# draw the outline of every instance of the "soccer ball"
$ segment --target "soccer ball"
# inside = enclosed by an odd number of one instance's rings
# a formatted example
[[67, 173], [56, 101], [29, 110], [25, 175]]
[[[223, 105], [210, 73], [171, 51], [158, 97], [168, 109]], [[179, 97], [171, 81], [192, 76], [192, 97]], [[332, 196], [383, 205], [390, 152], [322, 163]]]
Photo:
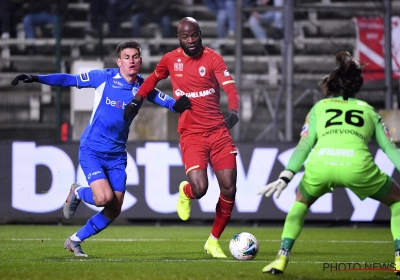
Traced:
[[231, 254], [235, 259], [240, 260], [251, 260], [255, 258], [257, 254], [259, 249], [259, 245], [257, 239], [251, 234], [247, 232], [242, 232], [234, 235], [231, 240], [229, 245], [229, 249]]

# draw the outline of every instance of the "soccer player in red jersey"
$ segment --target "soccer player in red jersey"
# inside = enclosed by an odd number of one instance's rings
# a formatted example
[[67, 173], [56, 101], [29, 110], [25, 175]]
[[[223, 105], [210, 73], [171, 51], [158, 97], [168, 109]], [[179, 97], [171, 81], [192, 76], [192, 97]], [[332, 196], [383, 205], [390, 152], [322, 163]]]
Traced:
[[[213, 168], [220, 187], [220, 195], [216, 208], [216, 215], [210, 236], [204, 246], [206, 252], [216, 258], [227, 258], [217, 242], [230, 219], [235, 200], [237, 175], [236, 162], [237, 149], [234, 144], [229, 131], [239, 120], [238, 116], [239, 96], [234, 82], [221, 55], [209, 48], [202, 45], [201, 31], [198, 23], [194, 18], [186, 17], [179, 22], [177, 29], [180, 47], [164, 55], [157, 65], [155, 70], [145, 81], [140, 88], [135, 97], [125, 109], [125, 119], [137, 113], [139, 109], [138, 105], [156, 85], [161, 80], [170, 76], [175, 100], [184, 95], [189, 98], [192, 108], [180, 114], [178, 122], [178, 129], [182, 154], [182, 159], [189, 182], [183, 181], [179, 187], [179, 198], [177, 208], [178, 215], [183, 220], [189, 220], [192, 199], [199, 199], [206, 194], [208, 187], [207, 169], [208, 163]], [[228, 96], [228, 113], [225, 119], [219, 106], [220, 99], [220, 84]]]

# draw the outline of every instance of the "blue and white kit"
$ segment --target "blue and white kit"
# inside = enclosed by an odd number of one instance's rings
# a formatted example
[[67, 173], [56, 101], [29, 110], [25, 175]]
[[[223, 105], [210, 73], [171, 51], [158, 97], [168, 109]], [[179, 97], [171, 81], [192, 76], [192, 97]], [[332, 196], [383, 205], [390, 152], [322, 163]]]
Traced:
[[[126, 156], [126, 145], [130, 126], [135, 116], [130, 116], [129, 120], [125, 122], [123, 118], [125, 105], [129, 104], [144, 81], [144, 79], [139, 73], [135, 83], [128, 83], [120, 73], [118, 68], [111, 68], [102, 70], [93, 70], [89, 72], [75, 75], [62, 73], [45, 75], [38, 75], [39, 82], [45, 84], [53, 86], [74, 86], [80, 88], [95, 88], [95, 93], [94, 102], [91, 116], [88, 124], [80, 140], [80, 144], [79, 161], [89, 184], [94, 181], [103, 178], [109, 180], [114, 190], [125, 191], [124, 179], [122, 177], [114, 183], [109, 173], [111, 169], [118, 169], [125, 174]], [[176, 101], [168, 95], [156, 89], [154, 89], [147, 97], [148, 101], [171, 110], [175, 112], [172, 107]]]
[[[119, 68], [111, 68], [102, 70], [93, 70], [89, 72], [76, 75], [66, 74], [59, 74], [39, 75], [38, 78], [40, 83], [56, 86], [74, 86], [80, 88], [95, 88], [95, 95], [92, 114], [88, 125], [81, 138], [81, 146], [87, 146], [94, 150], [105, 153], [110, 152], [120, 152], [125, 151], [130, 126], [132, 121], [135, 116], [133, 114], [127, 122], [123, 121], [124, 107], [129, 104], [144, 81], [144, 78], [138, 73], [136, 83], [128, 83], [119, 72]], [[175, 103], [175, 99], [155, 88], [147, 98], [150, 102], [169, 109], [173, 112], [176, 112], [171, 108]]]

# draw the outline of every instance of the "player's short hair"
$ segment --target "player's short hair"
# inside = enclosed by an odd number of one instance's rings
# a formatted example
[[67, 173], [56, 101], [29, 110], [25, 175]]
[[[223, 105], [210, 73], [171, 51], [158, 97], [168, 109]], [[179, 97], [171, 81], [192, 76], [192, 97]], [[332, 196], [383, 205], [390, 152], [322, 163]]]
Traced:
[[349, 52], [345, 51], [342, 51], [336, 54], [336, 63], [337, 65], [331, 73], [323, 78], [321, 80], [319, 83], [325, 96], [331, 97], [342, 96], [346, 98], [353, 97], [359, 92], [363, 84], [362, 68], [364, 67], [364, 64], [359, 61], [351, 56]]
[[126, 41], [119, 43], [116, 49], [117, 57], [120, 57], [121, 53], [124, 49], [130, 48], [137, 49], [140, 56], [141, 56], [141, 49], [140, 45], [136, 41], [130, 40], [128, 41]]

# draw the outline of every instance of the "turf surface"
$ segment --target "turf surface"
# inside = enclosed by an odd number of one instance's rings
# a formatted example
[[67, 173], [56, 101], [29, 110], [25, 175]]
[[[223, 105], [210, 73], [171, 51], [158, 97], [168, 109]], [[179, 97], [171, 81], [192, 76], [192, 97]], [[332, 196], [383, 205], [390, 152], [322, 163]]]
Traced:
[[[94, 279], [98, 280], [121, 279], [250, 279], [397, 279], [392, 271], [364, 269], [379, 269], [393, 265], [394, 257], [393, 243], [389, 228], [328, 228], [306, 227], [295, 244], [292, 253], [289, 264], [284, 274], [278, 275], [265, 274], [260, 271], [267, 263], [273, 260], [279, 248], [281, 227], [228, 226], [219, 242], [227, 255], [229, 254], [228, 246], [230, 238], [237, 232], [246, 231], [255, 235], [261, 247], [258, 255], [253, 261], [236, 261], [229, 255], [229, 259], [214, 259], [203, 251], [203, 246], [210, 231], [210, 226], [124, 226], [114, 225], [83, 243], [82, 247], [88, 258], [77, 258], [63, 249], [63, 243], [68, 236], [78, 230], [80, 226], [2, 225], [0, 229], [0, 279], [36, 279], [40, 280], [51, 279], [72, 279], [77, 280]], [[354, 268], [364, 270], [348, 270]]]

